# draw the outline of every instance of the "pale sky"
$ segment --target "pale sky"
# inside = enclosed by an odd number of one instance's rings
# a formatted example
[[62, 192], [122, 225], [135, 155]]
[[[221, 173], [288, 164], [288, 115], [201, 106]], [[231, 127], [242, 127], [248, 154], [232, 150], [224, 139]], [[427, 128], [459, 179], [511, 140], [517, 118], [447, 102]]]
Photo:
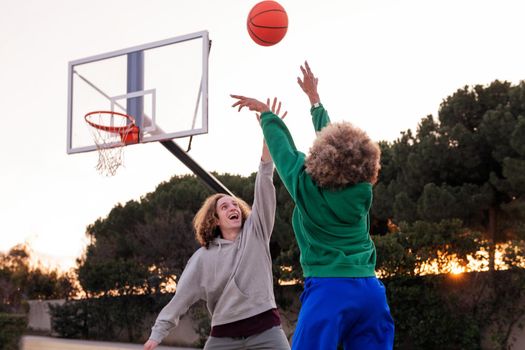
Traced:
[[[442, 100], [464, 85], [488, 84], [496, 79], [517, 83], [525, 78], [525, 52], [523, 22], [525, 2], [521, 0], [359, 0], [280, 0], [289, 17], [289, 28], [284, 40], [272, 47], [261, 47], [252, 42], [246, 30], [246, 17], [257, 0], [151, 0], [0, 0], [0, 83], [1, 119], [4, 132], [0, 140], [0, 223], [0, 251], [5, 252], [18, 243], [28, 242], [36, 258], [47, 266], [69, 269], [86, 247], [85, 228], [99, 217], [105, 217], [116, 204], [138, 199], [175, 175], [190, 173], [182, 163], [157, 142], [125, 148], [125, 166], [113, 177], [102, 177], [94, 168], [97, 158], [96, 152], [70, 155], [66, 154], [67, 66], [69, 61], [207, 29], [213, 43], [210, 55], [209, 98], [209, 133], [194, 138], [190, 154], [205, 170], [247, 175], [256, 170], [260, 154], [262, 136], [253, 114], [232, 109], [230, 92], [260, 98], [279, 96], [289, 113], [286, 120], [299, 149], [307, 152], [314, 136], [310, 121], [308, 100], [296, 83], [300, 65], [307, 59], [318, 78], [320, 96], [332, 119], [350, 121], [367, 131], [374, 140], [395, 140], [403, 130], [416, 128], [419, 121], [428, 114], [435, 115]], [[185, 149], [187, 139], [177, 141]]]

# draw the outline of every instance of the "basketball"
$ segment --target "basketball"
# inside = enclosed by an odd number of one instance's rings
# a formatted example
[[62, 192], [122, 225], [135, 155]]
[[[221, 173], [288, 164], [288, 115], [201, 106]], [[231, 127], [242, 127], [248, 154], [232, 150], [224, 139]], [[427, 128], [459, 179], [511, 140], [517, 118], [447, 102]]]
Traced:
[[247, 28], [250, 36], [254, 42], [262, 46], [271, 46], [280, 42], [284, 37], [287, 31], [288, 25], [288, 17], [286, 12], [282, 6], [275, 1], [263, 1], [256, 4], [251, 10], [248, 16], [247, 23]]

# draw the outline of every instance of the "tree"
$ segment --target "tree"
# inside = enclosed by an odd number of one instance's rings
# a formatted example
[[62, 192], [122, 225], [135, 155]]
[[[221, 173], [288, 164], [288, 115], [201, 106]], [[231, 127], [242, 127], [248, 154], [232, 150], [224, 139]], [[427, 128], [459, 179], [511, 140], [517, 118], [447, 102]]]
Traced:
[[[106, 218], [100, 218], [87, 227], [87, 234], [91, 242], [86, 249], [84, 256], [78, 260], [78, 279], [84, 290], [89, 296], [108, 295], [126, 295], [162, 292], [180, 276], [189, 258], [199, 247], [194, 236], [192, 222], [194, 216], [204, 200], [211, 193], [194, 175], [174, 176], [170, 181], [159, 184], [155, 191], [147, 194], [138, 201], [130, 201], [123, 205], [118, 203], [110, 212]], [[274, 231], [270, 245], [272, 256], [275, 260], [285, 251], [279, 264], [293, 267], [297, 274], [301, 272], [297, 256], [287, 254], [296, 245], [290, 223], [292, 206], [287, 192], [276, 174], [275, 180], [279, 206], [277, 213]], [[255, 177], [254, 173], [248, 177], [228, 174], [215, 174], [231, 191], [248, 203], [252, 203]], [[285, 273], [280, 269], [276, 269], [276, 281]]]
[[[524, 238], [525, 198], [525, 82], [514, 86], [507, 82], [495, 81], [487, 86], [464, 87], [445, 99], [440, 106], [438, 121], [429, 115], [420, 122], [415, 134], [407, 129], [394, 143], [382, 143], [383, 159], [381, 176], [374, 190], [375, 200], [372, 212], [376, 222], [393, 222], [393, 233], [382, 238], [376, 238], [379, 266], [389, 276], [416, 273], [425, 262], [445, 263], [452, 254], [464, 266], [467, 262], [467, 254], [480, 259], [480, 252], [489, 251], [490, 278], [473, 279], [472, 300], [477, 300], [464, 314], [470, 318], [489, 322], [479, 322], [480, 326], [491, 324], [496, 326], [495, 341], [503, 347], [509, 346], [510, 329], [525, 315], [525, 309], [514, 306], [520, 303], [523, 293], [521, 258], [525, 252]], [[511, 271], [496, 272], [495, 253], [497, 243], [509, 243], [502, 260]], [[373, 229], [378, 230], [382, 227], [376, 224]]]
[[409, 130], [401, 134], [400, 138], [391, 144], [382, 145], [384, 161], [379, 184], [375, 187], [375, 200], [373, 213], [381, 221], [391, 219], [398, 224], [404, 221], [411, 223], [420, 220], [435, 222], [445, 219], [456, 218], [462, 220], [467, 227], [474, 231], [480, 231], [491, 242], [490, 255], [490, 269], [494, 269], [494, 244], [523, 237], [522, 221], [525, 215], [525, 82], [513, 87], [509, 82], [496, 81], [486, 87], [479, 85], [458, 90], [442, 102], [439, 112], [439, 123], [430, 115], [421, 121], [415, 135]]
[[21, 244], [11, 248], [7, 254], [0, 253], [0, 312], [17, 312], [21, 311], [22, 303], [24, 296], [25, 282], [29, 273], [29, 255], [27, 247]]
[[57, 270], [47, 270], [41, 267], [32, 267], [30, 263], [31, 259], [30, 250], [28, 246], [24, 244], [18, 244], [10, 249], [7, 254], [0, 253], [0, 312], [23, 312], [25, 301], [29, 299], [66, 299], [75, 295], [77, 291], [75, 287], [74, 278], [71, 274], [61, 273]]
[[135, 241], [129, 239], [130, 232], [139, 224], [144, 222], [144, 213], [139, 203], [132, 200], [123, 206], [119, 204], [113, 208], [105, 220], [99, 219], [93, 224], [88, 226], [87, 233], [91, 240], [91, 244], [87, 248], [84, 257], [78, 260], [78, 265], [77, 271], [79, 282], [84, 290], [89, 295], [107, 294], [114, 290], [123, 295], [130, 294], [142, 288], [147, 275], [147, 267], [139, 265], [133, 260], [140, 248]]

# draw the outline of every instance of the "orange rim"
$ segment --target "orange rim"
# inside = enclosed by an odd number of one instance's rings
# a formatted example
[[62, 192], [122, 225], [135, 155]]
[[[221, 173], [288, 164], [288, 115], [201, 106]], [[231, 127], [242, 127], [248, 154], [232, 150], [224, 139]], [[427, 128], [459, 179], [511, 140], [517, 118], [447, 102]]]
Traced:
[[[112, 133], [116, 133], [120, 134], [127, 133], [135, 127], [135, 123], [134, 118], [126, 114], [113, 111], [93, 111], [85, 115], [85, 120], [88, 124], [94, 128], [104, 131]], [[125, 126], [108, 126], [102, 125], [95, 123], [89, 119], [89, 117], [96, 114], [104, 114], [117, 115], [128, 119], [129, 124]]]

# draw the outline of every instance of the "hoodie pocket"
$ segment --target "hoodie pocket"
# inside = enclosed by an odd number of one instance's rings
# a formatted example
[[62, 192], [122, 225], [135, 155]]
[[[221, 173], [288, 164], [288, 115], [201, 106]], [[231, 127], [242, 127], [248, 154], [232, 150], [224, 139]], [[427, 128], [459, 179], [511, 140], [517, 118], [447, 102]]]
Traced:
[[244, 312], [252, 306], [249, 302], [249, 296], [240, 290], [236, 283], [233, 277], [228, 283], [225, 288], [217, 304], [216, 308], [216, 312], [220, 314], [226, 314], [233, 316], [240, 314]]

